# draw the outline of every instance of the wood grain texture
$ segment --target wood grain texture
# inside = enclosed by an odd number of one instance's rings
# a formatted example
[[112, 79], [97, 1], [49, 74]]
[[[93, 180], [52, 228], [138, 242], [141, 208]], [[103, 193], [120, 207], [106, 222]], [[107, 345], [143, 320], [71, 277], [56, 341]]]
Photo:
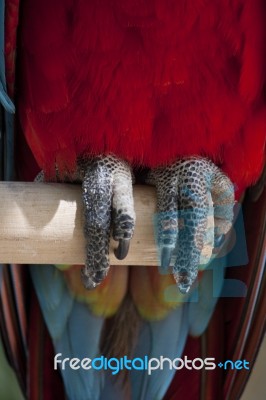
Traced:
[[[81, 190], [80, 185], [45, 183], [0, 182], [0, 219], [1, 223], [0, 234], [0, 263], [11, 263], [30, 264], [34, 263], [43, 264], [51, 263], [58, 264], [83, 264], [85, 259], [85, 241], [83, 237], [83, 219]], [[154, 238], [153, 221], [156, 205], [155, 189], [147, 186], [134, 186], [134, 193], [135, 209], [137, 217], [135, 233], [131, 243], [129, 254], [123, 261], [118, 261], [113, 254], [113, 249], [118, 245], [113, 240], [110, 244], [110, 264], [137, 265], [157, 265], [158, 261]]]

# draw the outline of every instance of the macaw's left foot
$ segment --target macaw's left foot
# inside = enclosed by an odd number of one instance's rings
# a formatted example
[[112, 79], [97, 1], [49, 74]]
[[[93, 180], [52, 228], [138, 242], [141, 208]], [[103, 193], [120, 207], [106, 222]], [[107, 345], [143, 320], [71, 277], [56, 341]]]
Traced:
[[125, 162], [112, 156], [103, 156], [88, 160], [84, 159], [79, 162], [78, 174], [83, 183], [82, 185], [85, 223], [84, 230], [85, 237], [87, 242], [86, 247], [86, 259], [85, 266], [82, 270], [82, 280], [86, 288], [90, 289], [96, 287], [107, 275], [109, 268], [109, 246], [111, 227], [113, 239], [119, 241], [118, 247], [115, 251], [115, 255], [119, 259], [125, 258], [128, 252], [130, 240], [133, 234], [135, 223], [135, 215], [133, 202], [132, 181], [132, 176], [130, 166]]
[[[225, 234], [230, 230], [233, 218], [234, 190], [232, 183], [212, 162], [204, 158], [182, 159], [167, 167], [157, 168], [149, 172], [145, 182], [156, 185], [158, 201], [158, 217], [157, 221], [158, 237], [158, 243], [162, 270], [168, 270], [174, 250], [177, 249], [176, 258], [173, 268], [173, 273], [181, 293], [187, 293], [197, 276], [202, 253], [206, 242], [211, 243], [211, 250], [208, 255], [210, 259], [212, 248], [220, 244]], [[213, 222], [210, 233], [208, 224], [210, 218]]]

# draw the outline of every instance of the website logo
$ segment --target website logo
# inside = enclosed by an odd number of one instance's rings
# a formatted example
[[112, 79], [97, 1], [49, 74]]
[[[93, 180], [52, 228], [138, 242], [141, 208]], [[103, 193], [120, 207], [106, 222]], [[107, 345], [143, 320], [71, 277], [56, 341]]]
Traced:
[[226, 370], [229, 369], [249, 369], [249, 362], [245, 360], [235, 360], [237, 361], [227, 360], [224, 362], [219, 362], [217, 363], [213, 357], [188, 359], [187, 355], [180, 359], [179, 357], [172, 359], [162, 356], [158, 358], [149, 358], [147, 355], [142, 358], [139, 357], [130, 359], [126, 356], [119, 358], [111, 357], [113, 358], [107, 358], [102, 355], [93, 359], [89, 358], [85, 358], [81, 359], [77, 358], [63, 357], [62, 353], [57, 353], [54, 358], [54, 369], [57, 370], [59, 366], [63, 370], [69, 368], [75, 370], [83, 369], [84, 370], [108, 370], [112, 371], [112, 375], [116, 375], [123, 370], [133, 370], [146, 371], [149, 376], [156, 370], [162, 370], [166, 369], [173, 370], [180, 370], [184, 368], [190, 370], [199, 370], [203, 369], [208, 370], [213, 370], [218, 367]]

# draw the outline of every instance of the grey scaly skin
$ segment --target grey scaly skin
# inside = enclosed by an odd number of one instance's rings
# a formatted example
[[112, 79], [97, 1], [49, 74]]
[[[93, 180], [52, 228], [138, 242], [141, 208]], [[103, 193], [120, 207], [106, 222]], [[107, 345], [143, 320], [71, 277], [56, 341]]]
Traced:
[[[126, 257], [129, 249], [130, 240], [133, 235], [135, 224], [135, 215], [132, 185], [134, 179], [130, 165], [126, 162], [111, 155], [107, 156], [100, 156], [92, 158], [82, 158], [78, 160], [77, 169], [74, 175], [61, 177], [57, 174], [57, 181], [82, 183], [82, 195], [84, 210], [84, 234], [86, 241], [86, 256], [85, 265], [81, 272], [82, 282], [87, 289], [92, 289], [99, 285], [106, 276], [109, 269], [109, 246], [111, 231], [114, 239], [120, 243], [114, 253], [118, 259], [122, 259]], [[44, 173], [41, 171], [34, 181], [45, 181]]]
[[78, 178], [82, 181], [82, 194], [84, 206], [84, 215], [85, 219], [84, 234], [87, 242], [86, 249], [86, 259], [85, 266], [82, 271], [82, 280], [86, 288], [90, 289], [96, 287], [107, 275], [109, 268], [109, 245], [111, 229], [114, 240], [119, 241], [118, 247], [115, 251], [115, 255], [119, 259], [125, 258], [128, 252], [130, 241], [133, 235], [135, 224], [135, 216], [132, 186], [132, 172], [128, 163], [115, 157], [111, 156], [97, 157], [88, 161], [85, 159], [79, 161], [78, 168], [79, 174]]
[[234, 196], [234, 188], [228, 177], [224, 174], [209, 159], [192, 157], [187, 159], [179, 160], [167, 167], [157, 168], [149, 172], [146, 179], [147, 183], [155, 185], [157, 189], [158, 209], [157, 227], [158, 231], [158, 245], [160, 253], [162, 270], [168, 270], [174, 249], [177, 248], [177, 254], [175, 263], [173, 267], [173, 274], [181, 292], [186, 294], [197, 277], [201, 253], [203, 249], [207, 227], [208, 217], [210, 213], [210, 193], [213, 204], [214, 232], [214, 245], [218, 246], [226, 233], [230, 230], [233, 218]]
[[[210, 194], [214, 205], [213, 211], [214, 225], [214, 244], [218, 246], [224, 235], [230, 230], [233, 218], [234, 190], [231, 181], [209, 160], [199, 157], [193, 157], [186, 159], [181, 159], [166, 167], [162, 167], [151, 170], [146, 175], [145, 182], [156, 186], [157, 190], [158, 214], [157, 222], [158, 236], [158, 244], [161, 260], [161, 269], [168, 272], [173, 252], [177, 247], [177, 254], [176, 261], [173, 267], [173, 274], [182, 293], [187, 293], [197, 276], [200, 257], [204, 244], [204, 239], [207, 228], [207, 221], [210, 209]], [[86, 241], [86, 257], [85, 266], [82, 270], [82, 280], [86, 288], [91, 289], [99, 285], [106, 276], [109, 269], [109, 244], [111, 232], [114, 239], [120, 243], [114, 253], [119, 260], [125, 258], [128, 252], [130, 240], [133, 236], [135, 221], [132, 186], [134, 179], [130, 165], [126, 162], [112, 155], [79, 159], [76, 173], [70, 177], [66, 177], [65, 181], [74, 181], [82, 183], [82, 193], [84, 208], [84, 234]], [[35, 180], [44, 180], [43, 172]]]

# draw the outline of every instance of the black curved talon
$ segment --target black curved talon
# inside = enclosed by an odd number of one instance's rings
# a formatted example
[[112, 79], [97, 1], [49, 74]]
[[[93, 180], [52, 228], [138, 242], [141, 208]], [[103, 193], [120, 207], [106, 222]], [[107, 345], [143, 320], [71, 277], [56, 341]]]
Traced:
[[214, 237], [214, 247], [216, 248], [220, 247], [223, 243], [225, 239], [225, 235], [224, 234]]
[[[81, 279], [85, 288], [89, 290], [96, 288], [106, 277], [110, 268], [109, 259], [109, 244], [112, 231], [113, 240], [119, 241], [118, 247], [114, 251], [115, 256], [120, 260], [124, 259], [128, 254], [130, 243], [134, 230], [136, 217], [134, 209], [133, 188], [132, 188], [134, 177], [130, 165], [126, 162], [112, 155], [87, 158], [85, 157], [78, 160], [77, 169], [74, 174], [73, 181], [82, 183], [82, 191], [84, 222], [84, 234], [86, 242], [86, 254], [85, 265], [81, 270]], [[34, 179], [37, 181], [44, 181], [44, 173], [42, 172]]]
[[110, 155], [88, 160], [81, 160], [79, 166], [80, 181], [82, 180], [84, 212], [84, 231], [86, 242], [86, 259], [85, 266], [81, 273], [83, 285], [88, 289], [92, 289], [99, 285], [105, 278], [109, 269], [109, 244], [112, 227], [114, 240], [119, 240], [119, 245], [115, 252], [116, 257], [121, 260], [125, 258], [128, 253], [130, 240], [133, 235], [135, 223], [135, 215], [133, 203], [132, 180], [132, 176], [130, 166], [125, 162]]
[[129, 249], [130, 243], [130, 239], [120, 239], [119, 242], [118, 246], [114, 251], [114, 253], [116, 257], [118, 260], [122, 260], [127, 256]]
[[[234, 187], [228, 177], [214, 164], [209, 159], [192, 157], [187, 159], [180, 159], [171, 165], [150, 170], [147, 175], [146, 182], [156, 186], [158, 202], [157, 203], [159, 212], [156, 226], [157, 242], [160, 253], [160, 272], [167, 273], [171, 264], [171, 259], [174, 254], [172, 271], [180, 292], [184, 294], [188, 293], [196, 280], [200, 263], [206, 264], [210, 261], [213, 251], [220, 248], [223, 244], [225, 237], [232, 225], [234, 201]], [[213, 227], [213, 232], [209, 232], [208, 223]], [[209, 251], [209, 242], [213, 243]]]
[[173, 252], [174, 249], [169, 247], [163, 247], [161, 253], [161, 267], [163, 270], [167, 270], [170, 266], [170, 264]]

